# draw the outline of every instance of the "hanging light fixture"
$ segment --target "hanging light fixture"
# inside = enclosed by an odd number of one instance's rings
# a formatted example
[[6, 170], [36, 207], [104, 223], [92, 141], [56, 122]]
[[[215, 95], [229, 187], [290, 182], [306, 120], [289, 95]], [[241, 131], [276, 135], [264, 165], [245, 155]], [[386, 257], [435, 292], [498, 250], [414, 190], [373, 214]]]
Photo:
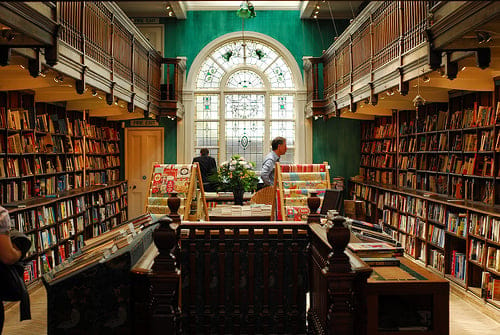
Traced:
[[241, 3], [239, 8], [236, 13], [238, 17], [242, 18], [242, 36], [243, 44], [242, 42], [243, 52], [243, 58], [245, 64], [246, 62], [246, 48], [244, 32], [244, 25], [245, 19], [250, 19], [256, 17], [256, 15], [254, 7], [252, 3], [247, 0]]
[[240, 8], [236, 11], [237, 16], [243, 19], [254, 18], [256, 15], [254, 7], [252, 3], [247, 0], [245, 1], [244, 1], [240, 4]]

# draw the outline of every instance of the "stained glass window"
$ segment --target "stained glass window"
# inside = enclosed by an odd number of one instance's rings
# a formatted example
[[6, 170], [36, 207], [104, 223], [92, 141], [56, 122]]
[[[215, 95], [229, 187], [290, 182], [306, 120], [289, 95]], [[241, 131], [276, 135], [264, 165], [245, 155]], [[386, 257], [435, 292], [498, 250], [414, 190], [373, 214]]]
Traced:
[[226, 119], [234, 119], [238, 120], [253, 119], [264, 119], [265, 117], [264, 95], [248, 94], [236, 94], [232, 95], [226, 95]]
[[232, 74], [228, 80], [227, 87], [230, 88], [263, 88], [264, 85], [262, 80], [258, 74], [252, 71], [246, 70], [242, 70], [236, 72]]
[[[219, 164], [236, 153], [255, 163], [259, 171], [264, 157], [271, 149], [271, 140], [278, 135], [287, 138], [288, 152], [279, 161], [286, 163], [294, 163], [295, 129], [296, 118], [294, 94], [289, 93], [294, 87], [291, 70], [281, 55], [270, 46], [262, 42], [249, 39], [239, 39], [224, 43], [218, 47], [206, 58], [201, 67], [197, 79], [196, 105], [195, 118], [195, 151], [192, 155], [197, 156], [199, 149], [205, 147], [209, 148], [211, 156], [215, 157]], [[202, 94], [203, 90], [210, 90], [210, 94]]]

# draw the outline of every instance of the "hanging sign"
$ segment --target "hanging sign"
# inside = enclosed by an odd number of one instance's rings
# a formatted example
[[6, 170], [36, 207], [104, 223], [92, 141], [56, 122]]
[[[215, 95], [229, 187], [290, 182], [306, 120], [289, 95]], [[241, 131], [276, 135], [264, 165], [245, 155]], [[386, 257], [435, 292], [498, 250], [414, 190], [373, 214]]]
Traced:
[[132, 22], [136, 24], [158, 24], [160, 23], [159, 18], [131, 18]]
[[159, 124], [157, 120], [153, 119], [147, 119], [143, 120], [131, 120], [130, 122], [130, 126], [133, 127], [146, 127], [159, 126]]

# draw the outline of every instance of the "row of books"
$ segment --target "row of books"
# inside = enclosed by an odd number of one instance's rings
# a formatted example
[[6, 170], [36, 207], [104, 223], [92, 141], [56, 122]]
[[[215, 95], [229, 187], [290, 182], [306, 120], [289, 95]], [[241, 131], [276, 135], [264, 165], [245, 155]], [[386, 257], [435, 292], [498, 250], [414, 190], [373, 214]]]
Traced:
[[466, 273], [467, 273], [466, 262], [466, 255], [463, 253], [456, 250], [452, 250], [450, 273], [450, 274], [461, 281], [465, 281]]
[[362, 130], [362, 139], [378, 138], [395, 137], [395, 126], [396, 125], [392, 124], [391, 117], [381, 118], [376, 121], [383, 123], [378, 125], [372, 124], [367, 124], [363, 125]]
[[380, 153], [395, 152], [395, 141], [390, 139], [385, 139], [382, 141], [366, 141], [362, 143], [361, 152], [364, 153]]
[[117, 156], [104, 156], [106, 157], [98, 156], [86, 156], [85, 159], [85, 165], [86, 169], [107, 169], [117, 167], [121, 166], [120, 165], [120, 158]]
[[483, 272], [482, 275], [482, 296], [486, 298], [486, 299], [490, 299], [496, 301], [500, 301], [500, 278], [496, 277], [488, 272]]
[[440, 251], [436, 249], [431, 249], [429, 252], [429, 262], [428, 264], [439, 272], [444, 273], [444, 262], [445, 264], [444, 258], [444, 254]]
[[387, 155], [362, 155], [361, 158], [360, 165], [363, 166], [373, 167], [388, 168], [393, 168], [394, 164], [395, 156], [390, 154], [385, 154]]
[[446, 225], [446, 230], [455, 234], [462, 237], [466, 237], [468, 231], [467, 222], [467, 213], [463, 212], [464, 213], [457, 213], [449, 211], [448, 210]]

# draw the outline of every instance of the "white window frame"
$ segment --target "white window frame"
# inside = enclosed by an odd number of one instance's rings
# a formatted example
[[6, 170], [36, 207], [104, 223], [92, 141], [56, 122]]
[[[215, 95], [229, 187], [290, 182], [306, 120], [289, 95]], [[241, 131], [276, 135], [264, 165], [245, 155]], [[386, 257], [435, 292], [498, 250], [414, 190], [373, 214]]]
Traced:
[[[264, 81], [265, 89], [266, 109], [270, 110], [270, 96], [276, 93], [294, 95], [295, 139], [294, 163], [312, 163], [312, 129], [311, 122], [305, 118], [306, 91], [301, 71], [292, 54], [278, 41], [266, 35], [257, 32], [245, 31], [245, 37], [268, 45], [280, 55], [291, 71], [294, 89], [281, 89], [277, 90], [271, 89], [266, 76], [258, 69], [250, 65], [242, 66], [227, 72], [221, 79], [220, 89], [214, 90], [197, 90], [196, 85], [199, 72], [204, 62], [218, 47], [231, 41], [241, 39], [241, 32], [229, 33], [214, 40], [201, 50], [191, 65], [183, 91], [184, 112], [184, 118], [178, 122], [177, 143], [177, 162], [188, 163], [192, 161], [195, 144], [195, 94], [218, 94], [220, 98], [219, 107], [225, 109], [224, 95], [233, 92], [242, 94], [243, 90], [227, 89], [227, 79], [236, 71], [247, 68], [259, 74]], [[225, 137], [221, 128], [218, 135], [221, 136], [219, 149], [221, 153]], [[245, 89], [244, 92], [248, 94], [262, 92], [261, 90]], [[269, 139], [268, 147], [263, 147], [264, 155], [271, 150], [271, 144]], [[269, 138], [269, 125], [266, 121], [265, 138]]]

